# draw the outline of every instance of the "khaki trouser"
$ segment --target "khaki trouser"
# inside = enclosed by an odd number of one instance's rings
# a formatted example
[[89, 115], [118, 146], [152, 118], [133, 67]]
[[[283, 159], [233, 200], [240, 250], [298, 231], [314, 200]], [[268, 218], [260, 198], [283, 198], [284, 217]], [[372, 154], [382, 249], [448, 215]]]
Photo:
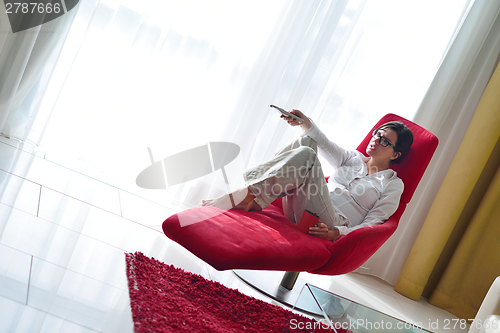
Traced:
[[281, 150], [270, 160], [246, 171], [243, 174], [246, 184], [255, 196], [255, 200], [263, 209], [279, 197], [283, 197], [283, 214], [296, 223], [300, 221], [302, 215], [305, 209], [320, 216], [320, 221], [327, 225], [330, 230], [334, 226], [344, 225], [346, 221], [344, 217], [338, 214], [334, 208], [320, 163], [317, 156], [317, 143], [309, 137], [299, 137]]

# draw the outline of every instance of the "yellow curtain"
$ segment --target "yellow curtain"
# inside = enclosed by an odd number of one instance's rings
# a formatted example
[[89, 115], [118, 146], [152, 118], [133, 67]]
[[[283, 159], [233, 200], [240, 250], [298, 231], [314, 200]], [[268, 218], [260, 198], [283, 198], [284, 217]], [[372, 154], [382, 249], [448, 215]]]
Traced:
[[486, 88], [464, 138], [446, 176], [395, 286], [396, 291], [416, 301], [422, 296], [428, 298], [430, 303], [447, 310], [463, 319], [473, 319], [491, 284], [500, 273], [500, 88], [500, 66], [498, 66]]

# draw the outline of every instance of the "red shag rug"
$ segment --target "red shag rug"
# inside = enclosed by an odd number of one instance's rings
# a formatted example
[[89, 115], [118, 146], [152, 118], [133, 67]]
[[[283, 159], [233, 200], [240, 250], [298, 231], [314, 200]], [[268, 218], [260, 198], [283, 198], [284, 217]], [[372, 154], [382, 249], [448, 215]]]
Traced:
[[[335, 332], [324, 324], [320, 325], [315, 321], [282, 308], [245, 295], [236, 290], [228, 288], [217, 282], [207, 280], [199, 275], [187, 272], [143, 255], [141, 252], [126, 253], [127, 274], [133, 319], [136, 333], [149, 332], [208, 332], [212, 333], [253, 332]], [[338, 333], [346, 331], [337, 329]]]

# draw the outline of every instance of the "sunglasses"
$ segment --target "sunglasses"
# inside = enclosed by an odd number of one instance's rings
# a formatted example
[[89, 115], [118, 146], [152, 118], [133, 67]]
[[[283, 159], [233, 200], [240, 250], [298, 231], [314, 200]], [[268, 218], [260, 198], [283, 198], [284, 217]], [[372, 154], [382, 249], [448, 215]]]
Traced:
[[387, 147], [388, 145], [394, 149], [396, 151], [397, 151], [396, 147], [389, 142], [386, 138], [382, 136], [378, 130], [379, 129], [374, 129], [372, 133], [372, 137], [378, 139], [379, 143], [382, 147]]

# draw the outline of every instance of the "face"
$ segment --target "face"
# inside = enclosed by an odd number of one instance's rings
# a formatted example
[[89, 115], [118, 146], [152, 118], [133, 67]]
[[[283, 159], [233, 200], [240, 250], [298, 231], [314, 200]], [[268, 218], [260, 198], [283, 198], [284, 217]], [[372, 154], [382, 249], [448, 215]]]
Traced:
[[[372, 137], [366, 149], [366, 153], [372, 158], [392, 160], [398, 158], [401, 154], [400, 152], [396, 152], [391, 145], [395, 146], [397, 142], [398, 137], [396, 132], [389, 128], [385, 128], [378, 131], [375, 137]], [[380, 137], [384, 138], [390, 143], [384, 148], [380, 143]]]

